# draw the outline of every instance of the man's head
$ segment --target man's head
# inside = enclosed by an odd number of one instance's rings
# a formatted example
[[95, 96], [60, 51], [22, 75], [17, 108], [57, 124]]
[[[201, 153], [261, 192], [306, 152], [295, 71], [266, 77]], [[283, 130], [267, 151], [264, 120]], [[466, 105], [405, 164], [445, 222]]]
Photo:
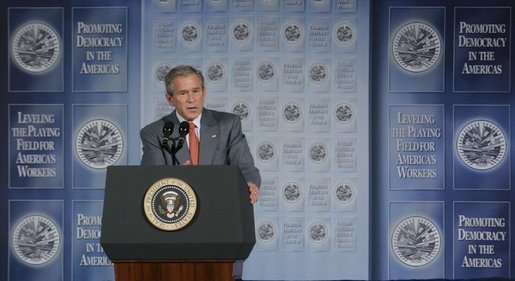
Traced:
[[199, 116], [203, 109], [205, 94], [204, 78], [201, 71], [187, 65], [179, 65], [170, 70], [165, 77], [165, 83], [167, 92], [165, 96], [170, 105], [174, 107], [181, 116], [187, 120], [192, 120]]

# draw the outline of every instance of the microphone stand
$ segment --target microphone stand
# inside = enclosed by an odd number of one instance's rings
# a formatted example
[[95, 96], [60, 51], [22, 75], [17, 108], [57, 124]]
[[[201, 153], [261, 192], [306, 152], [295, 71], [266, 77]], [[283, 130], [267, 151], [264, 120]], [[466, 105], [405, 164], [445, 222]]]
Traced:
[[[165, 165], [169, 165], [164, 151], [168, 152], [171, 156], [172, 160], [172, 164], [175, 166], [180, 164], [175, 154], [183, 147], [185, 140], [185, 136], [187, 135], [189, 128], [189, 123], [185, 121], [181, 122], [179, 129], [179, 137], [173, 138], [170, 137], [173, 131], [173, 123], [169, 121], [165, 123], [163, 130], [164, 137], [161, 144], [162, 153], [165, 160]], [[167, 143], [171, 140], [172, 142], [171, 148]]]
[[168, 138], [164, 138], [162, 142], [160, 144], [161, 149], [165, 163], [166, 167], [168, 164], [167, 158], [165, 152], [165, 151], [170, 153], [168, 143]]
[[173, 165], [175, 166], [179, 165], [179, 162], [176, 156], [176, 151], [177, 153], [176, 146], [176, 139], [174, 138], [172, 138], [172, 147], [170, 149], [169, 153], [170, 153], [172, 157]]
[[[165, 156], [165, 151], [169, 153], [171, 155], [172, 159], [172, 165], [175, 165], [173, 166], [179, 165], [179, 162], [176, 156], [176, 152], [181, 148], [176, 148], [176, 139], [178, 138], [165, 138], [160, 145], [161, 147], [166, 166], [168, 165], [168, 161], [166, 155]], [[173, 141], [172, 142], [171, 148], [168, 144], [168, 140], [169, 140]]]

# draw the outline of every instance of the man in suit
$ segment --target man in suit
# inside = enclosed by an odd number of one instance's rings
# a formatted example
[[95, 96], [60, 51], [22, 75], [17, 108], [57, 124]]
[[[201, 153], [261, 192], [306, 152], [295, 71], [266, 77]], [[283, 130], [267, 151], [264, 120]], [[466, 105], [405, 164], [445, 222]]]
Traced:
[[[191, 127], [195, 127], [196, 134], [199, 141], [198, 164], [203, 165], [237, 165], [246, 181], [249, 192], [249, 200], [253, 205], [259, 197], [259, 187], [261, 179], [259, 171], [254, 165], [254, 161], [244, 134], [242, 132], [240, 117], [234, 114], [210, 110], [203, 107], [206, 93], [203, 74], [199, 70], [187, 65], [180, 65], [170, 70], [165, 77], [166, 92], [165, 96], [169, 104], [175, 108], [173, 112], [146, 126], [140, 132], [143, 153], [141, 161], [141, 165], [167, 165], [173, 162], [172, 155], [161, 150], [161, 143], [163, 139], [163, 128], [166, 122], [172, 121], [175, 128], [179, 128], [179, 124], [184, 121], [189, 121]], [[184, 147], [177, 152], [176, 157], [178, 162], [186, 165], [193, 164], [188, 148], [190, 144], [188, 135]], [[170, 138], [176, 138], [180, 135], [178, 130], [174, 130]]]

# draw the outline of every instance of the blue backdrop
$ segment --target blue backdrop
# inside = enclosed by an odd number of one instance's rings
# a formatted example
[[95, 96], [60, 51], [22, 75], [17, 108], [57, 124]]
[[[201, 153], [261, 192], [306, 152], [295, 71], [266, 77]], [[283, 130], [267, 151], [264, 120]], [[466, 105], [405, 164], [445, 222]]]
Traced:
[[204, 1], [168, 0], [50, 1], [6, 1], [0, 3], [1, 38], [0, 75], [2, 90], [0, 124], [4, 131], [0, 145], [4, 160], [0, 162], [0, 216], [6, 226], [0, 230], [0, 278], [8, 280], [36, 280], [42, 276], [54, 280], [114, 280], [113, 266], [99, 245], [106, 167], [110, 165], [139, 165], [140, 156], [139, 128], [172, 111], [164, 98], [163, 74], [176, 64], [190, 64], [202, 69], [207, 80], [207, 108], [238, 113], [263, 180], [260, 200], [255, 206], [256, 244], [244, 267], [244, 280], [317, 280], [511, 277], [512, 263], [511, 119], [512, 89], [512, 1], [500, 0], [488, 4], [483, 1], [313, 0], [298, 1], [240, 0]]

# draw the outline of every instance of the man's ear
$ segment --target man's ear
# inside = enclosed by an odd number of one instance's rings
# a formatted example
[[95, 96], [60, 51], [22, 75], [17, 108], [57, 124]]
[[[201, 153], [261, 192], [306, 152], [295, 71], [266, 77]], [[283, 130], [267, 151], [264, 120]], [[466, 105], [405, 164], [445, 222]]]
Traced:
[[165, 93], [165, 97], [168, 102], [170, 105], [175, 107], [174, 102], [172, 97], [173, 96], [167, 93]]

